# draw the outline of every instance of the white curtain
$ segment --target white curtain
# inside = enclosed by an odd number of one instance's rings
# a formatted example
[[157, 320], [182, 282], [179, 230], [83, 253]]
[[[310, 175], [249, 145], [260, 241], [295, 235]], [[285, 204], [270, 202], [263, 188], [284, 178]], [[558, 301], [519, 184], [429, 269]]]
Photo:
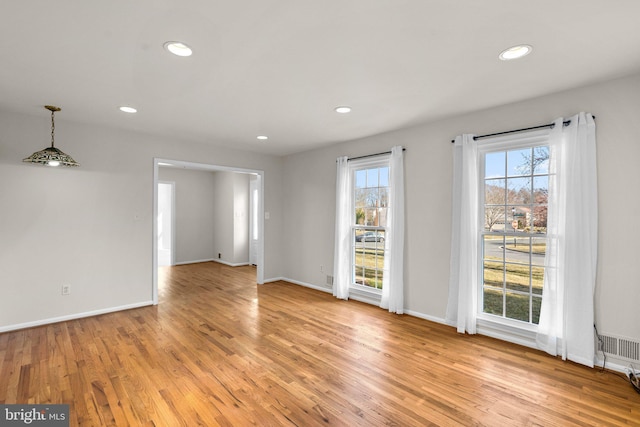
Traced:
[[478, 146], [472, 135], [467, 134], [456, 137], [454, 151], [454, 168], [452, 230], [449, 295], [446, 317], [448, 323], [456, 325], [458, 333], [476, 334], [476, 319], [478, 284], [478, 240], [479, 228], [478, 213], [479, 165]]
[[537, 338], [538, 347], [553, 355], [560, 355], [565, 359], [593, 367], [595, 355], [593, 326], [594, 322], [594, 298], [597, 258], [597, 189], [595, 123], [591, 114], [581, 113], [571, 118], [569, 126], [563, 127], [563, 119], [557, 119], [550, 135], [550, 173], [547, 227], [547, 248], [545, 262], [548, 266], [545, 272], [542, 303]]
[[347, 300], [349, 296], [349, 288], [351, 281], [351, 270], [350, 266], [351, 252], [351, 242], [352, 236], [351, 229], [352, 217], [354, 214], [351, 210], [352, 189], [351, 178], [348, 163], [348, 158], [345, 156], [337, 159], [336, 202], [336, 216], [335, 237], [334, 260], [334, 276], [333, 295], [338, 298]]
[[387, 216], [388, 230], [385, 237], [386, 253], [384, 259], [384, 268], [386, 273], [383, 277], [383, 286], [380, 307], [388, 310], [393, 313], [402, 314], [404, 299], [403, 291], [404, 287], [403, 273], [404, 267], [403, 257], [404, 241], [404, 181], [403, 146], [394, 146], [391, 151], [389, 185], [390, 189], [388, 217]]

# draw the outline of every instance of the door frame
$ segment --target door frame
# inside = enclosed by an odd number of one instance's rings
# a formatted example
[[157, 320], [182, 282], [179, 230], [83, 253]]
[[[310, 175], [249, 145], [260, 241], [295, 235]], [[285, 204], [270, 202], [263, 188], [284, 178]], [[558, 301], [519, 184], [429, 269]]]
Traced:
[[152, 220], [153, 224], [152, 237], [152, 300], [154, 305], [158, 305], [158, 268], [157, 235], [158, 196], [159, 166], [168, 166], [185, 169], [207, 171], [221, 171], [251, 174], [257, 176], [258, 186], [258, 234], [257, 257], [257, 271], [256, 278], [257, 284], [264, 284], [264, 220], [265, 216], [264, 211], [264, 171], [244, 168], [215, 165], [160, 158], [154, 158], [153, 169], [153, 213]]

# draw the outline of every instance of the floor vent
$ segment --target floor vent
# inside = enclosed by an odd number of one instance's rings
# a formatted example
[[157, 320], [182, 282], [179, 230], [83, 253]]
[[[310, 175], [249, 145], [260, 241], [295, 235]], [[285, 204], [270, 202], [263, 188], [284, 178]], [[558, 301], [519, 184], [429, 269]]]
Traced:
[[608, 354], [632, 361], [640, 361], [640, 342], [630, 339], [618, 336], [606, 335], [601, 335], [600, 338], [602, 342], [600, 350]]

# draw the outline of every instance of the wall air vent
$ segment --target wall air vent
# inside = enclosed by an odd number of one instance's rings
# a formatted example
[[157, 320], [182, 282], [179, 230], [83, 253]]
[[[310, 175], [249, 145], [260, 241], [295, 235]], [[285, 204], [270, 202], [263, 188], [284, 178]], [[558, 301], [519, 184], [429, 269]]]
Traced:
[[616, 357], [636, 362], [640, 361], [640, 342], [629, 338], [612, 335], [600, 335], [601, 343], [599, 350]]

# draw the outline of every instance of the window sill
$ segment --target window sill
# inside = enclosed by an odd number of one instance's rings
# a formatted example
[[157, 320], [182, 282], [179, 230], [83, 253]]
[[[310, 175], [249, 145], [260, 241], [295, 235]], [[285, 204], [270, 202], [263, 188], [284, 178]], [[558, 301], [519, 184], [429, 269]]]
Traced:
[[357, 287], [352, 286], [349, 290], [349, 298], [362, 302], [368, 303], [374, 305], [379, 305], [381, 300], [381, 290], [376, 290]]
[[536, 325], [523, 324], [505, 319], [492, 318], [488, 316], [486, 317], [478, 317], [477, 322], [477, 333], [505, 341], [531, 348], [537, 349], [536, 339], [537, 329]]

